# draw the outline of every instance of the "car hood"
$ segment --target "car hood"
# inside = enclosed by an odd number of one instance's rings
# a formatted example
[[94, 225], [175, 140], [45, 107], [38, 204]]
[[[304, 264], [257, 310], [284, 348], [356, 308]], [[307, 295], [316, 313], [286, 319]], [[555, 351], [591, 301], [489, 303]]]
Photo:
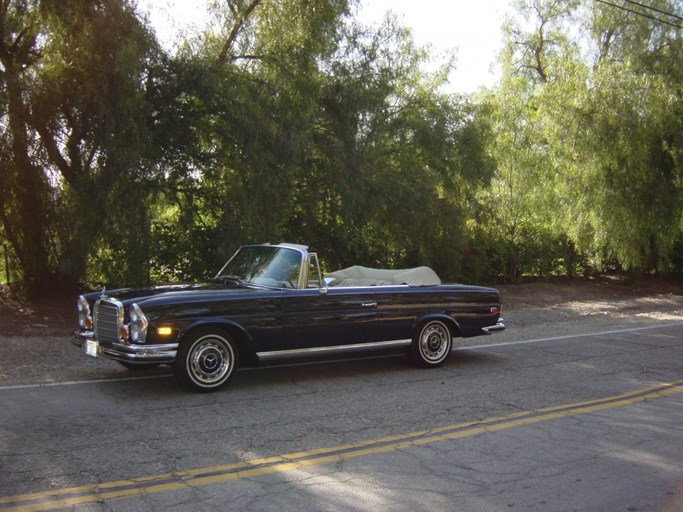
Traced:
[[104, 296], [115, 299], [126, 305], [135, 302], [141, 305], [147, 303], [179, 302], [186, 301], [192, 301], [202, 298], [215, 297], [219, 295], [226, 298], [232, 296], [239, 297], [257, 292], [265, 291], [260, 288], [233, 285], [235, 284], [213, 281], [182, 283], [153, 286], [141, 288], [124, 288], [100, 291], [88, 294], [92, 301]]

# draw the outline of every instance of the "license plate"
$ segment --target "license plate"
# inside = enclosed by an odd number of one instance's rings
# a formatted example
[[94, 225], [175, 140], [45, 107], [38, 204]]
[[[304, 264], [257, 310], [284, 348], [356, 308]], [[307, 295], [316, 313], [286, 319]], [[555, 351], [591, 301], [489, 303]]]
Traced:
[[99, 344], [97, 341], [93, 340], [86, 340], [85, 343], [85, 351], [86, 355], [94, 357], [98, 357], [99, 353]]

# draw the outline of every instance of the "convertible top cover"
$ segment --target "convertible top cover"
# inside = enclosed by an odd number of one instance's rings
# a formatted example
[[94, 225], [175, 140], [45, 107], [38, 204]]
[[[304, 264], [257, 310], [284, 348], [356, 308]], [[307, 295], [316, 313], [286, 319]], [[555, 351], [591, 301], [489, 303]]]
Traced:
[[441, 284], [441, 281], [437, 274], [430, 268], [425, 266], [407, 269], [375, 269], [356, 265], [330, 273], [325, 277], [334, 279], [330, 286], [352, 287], [355, 286], [372, 286], [395, 285], [424, 286], [433, 286]]

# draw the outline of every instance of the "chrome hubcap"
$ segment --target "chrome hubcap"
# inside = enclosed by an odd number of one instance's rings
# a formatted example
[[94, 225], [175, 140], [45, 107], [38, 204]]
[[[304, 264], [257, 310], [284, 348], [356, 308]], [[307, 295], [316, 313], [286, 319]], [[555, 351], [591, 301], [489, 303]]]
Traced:
[[449, 348], [449, 342], [450, 336], [446, 327], [441, 324], [435, 323], [427, 326], [422, 332], [420, 340], [420, 350], [426, 361], [435, 362], [440, 360], [446, 355]]
[[199, 340], [196, 344], [192, 352], [189, 362], [189, 366], [192, 374], [195, 380], [203, 384], [212, 384], [220, 381], [231, 372], [234, 360], [234, 355], [228, 342], [220, 338], [213, 336], [208, 336]]

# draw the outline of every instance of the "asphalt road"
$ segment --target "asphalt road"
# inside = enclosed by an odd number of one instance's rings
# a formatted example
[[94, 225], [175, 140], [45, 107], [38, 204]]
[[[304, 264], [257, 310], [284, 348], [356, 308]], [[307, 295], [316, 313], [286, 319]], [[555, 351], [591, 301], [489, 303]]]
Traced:
[[58, 510], [97, 511], [197, 511], [230, 510], [253, 511], [428, 511], [683, 511], [683, 322], [632, 323], [599, 331], [548, 338], [487, 337], [473, 348], [456, 350], [445, 366], [434, 370], [415, 370], [402, 356], [242, 370], [224, 391], [206, 395], [187, 393], [165, 372], [146, 373], [132, 379], [56, 382], [40, 385], [3, 383], [0, 387], [0, 511]]

